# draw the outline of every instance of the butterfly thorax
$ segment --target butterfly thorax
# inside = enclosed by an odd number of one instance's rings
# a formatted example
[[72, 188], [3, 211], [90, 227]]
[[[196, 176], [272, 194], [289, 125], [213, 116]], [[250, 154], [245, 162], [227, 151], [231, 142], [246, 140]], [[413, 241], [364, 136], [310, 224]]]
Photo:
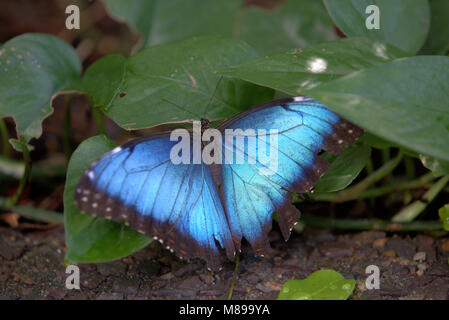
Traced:
[[206, 119], [202, 118], [201, 119], [201, 134], [203, 134], [205, 130], [209, 129], [210, 127], [210, 121]]
[[[202, 137], [205, 131], [210, 128], [210, 121], [206, 119], [202, 118], [200, 119], [201, 123], [201, 137]], [[205, 141], [201, 141], [201, 149], [205, 149], [204, 148], [207, 143]]]

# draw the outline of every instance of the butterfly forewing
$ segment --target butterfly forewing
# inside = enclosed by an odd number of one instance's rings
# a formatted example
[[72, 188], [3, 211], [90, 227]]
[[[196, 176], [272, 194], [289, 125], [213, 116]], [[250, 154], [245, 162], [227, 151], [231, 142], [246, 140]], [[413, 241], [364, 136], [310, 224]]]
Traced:
[[171, 147], [176, 143], [169, 140], [168, 134], [136, 140], [110, 151], [93, 164], [84, 174], [77, 188], [75, 200], [79, 208], [83, 212], [125, 223], [135, 230], [155, 238], [167, 248], [183, 258], [199, 257], [207, 261], [208, 265], [214, 269], [219, 269], [219, 253], [216, 242], [226, 249], [228, 257], [233, 258], [234, 250], [229, 229], [224, 211], [212, 180], [209, 167], [203, 164], [173, 164], [169, 157]]

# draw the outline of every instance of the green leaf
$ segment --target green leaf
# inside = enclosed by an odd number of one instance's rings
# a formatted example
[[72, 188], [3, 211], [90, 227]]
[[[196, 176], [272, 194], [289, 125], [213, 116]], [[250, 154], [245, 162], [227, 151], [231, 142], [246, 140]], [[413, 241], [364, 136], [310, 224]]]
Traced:
[[420, 54], [439, 54], [444, 55], [449, 49], [449, 25], [447, 22], [449, 15], [449, 1], [445, 0], [430, 0], [431, 16], [431, 21], [429, 34], [426, 42], [420, 52]]
[[254, 60], [238, 65], [220, 69], [219, 73], [226, 76], [238, 78], [261, 85], [276, 89], [294, 95], [301, 94], [305, 89], [312, 88], [358, 70], [369, 68], [396, 58], [404, 56], [402, 52], [388, 45], [363, 38], [353, 38], [334, 41], [308, 47], [299, 50], [295, 49], [269, 57]]
[[432, 171], [435, 176], [441, 176], [449, 174], [449, 161], [440, 160], [432, 157], [421, 154], [420, 153], [419, 157], [423, 165], [428, 169]]
[[353, 144], [341, 152], [331, 163], [328, 169], [318, 182], [314, 189], [315, 192], [333, 192], [341, 190], [347, 187], [359, 174], [365, 166], [371, 155], [371, 148], [364, 144]]
[[135, 0], [131, 1], [125, 0], [104, 0], [107, 9], [112, 16], [126, 21], [140, 32], [143, 36], [145, 46], [152, 46], [187, 38], [194, 36], [218, 35], [231, 37], [237, 13], [243, 6], [241, 0], [221, 0], [217, 1], [191, 0], [187, 1], [183, 0]]
[[86, 262], [104, 262], [120, 258], [139, 250], [149, 244], [152, 239], [133, 230], [124, 225], [108, 220], [83, 214], [77, 208], [74, 200], [75, 190], [82, 175], [92, 162], [117, 145], [102, 135], [90, 138], [84, 141], [77, 149], [72, 156], [68, 168], [67, 176], [64, 194], [64, 218], [67, 250], [66, 255], [66, 260], [73, 263]]
[[391, 142], [384, 139], [378, 137], [369, 132], [366, 132], [358, 141], [367, 143], [368, 145], [377, 149], [384, 149], [392, 147], [397, 147], [397, 145]]
[[313, 44], [336, 39], [337, 35], [334, 30], [333, 24], [321, 2], [315, 0], [289, 1], [272, 10], [268, 10], [254, 6], [245, 6], [242, 0], [216, 0], [212, 1], [196, 0], [173, 0], [169, 1], [155, 0], [105, 0], [106, 7], [113, 18], [118, 20], [125, 21], [142, 35], [143, 39], [142, 43], [146, 46], [152, 46], [196, 36], [214, 35], [243, 40], [254, 47], [261, 53], [266, 54], [283, 51], [295, 47], [302, 47]]
[[[430, 8], [427, 0], [377, 0], [373, 2], [372, 0], [323, 0], [331, 17], [337, 26], [349, 37], [354, 37], [363, 36], [373, 39], [387, 42], [407, 52], [416, 53], [425, 42], [430, 25]], [[366, 25], [366, 20], [372, 13], [365, 13], [368, 6], [374, 4], [379, 8], [380, 14], [380, 29], [368, 29]]]
[[234, 37], [245, 41], [263, 54], [269, 54], [282, 52], [295, 47], [299, 48], [337, 39], [338, 37], [333, 27], [333, 24], [326, 11], [321, 1], [311, 0], [291, 0], [272, 10], [268, 10], [263, 8], [252, 6], [244, 9], [239, 20], [239, 24], [234, 27]]
[[205, 117], [211, 120], [227, 118], [248, 108], [273, 99], [274, 90], [258, 86], [236, 79], [225, 79], [215, 74], [215, 70], [226, 66], [240, 63], [259, 56], [254, 50], [242, 41], [227, 39], [206, 37], [192, 39], [145, 49], [127, 60], [115, 55], [106, 57], [98, 61], [87, 70], [81, 88], [92, 95], [96, 103], [103, 106], [103, 110], [108, 116], [125, 129], [140, 129], [166, 123], [172, 123]]
[[50, 102], [56, 92], [69, 88], [70, 83], [78, 79], [81, 71], [81, 63], [73, 48], [62, 40], [52, 35], [40, 34], [24, 34], [9, 40], [0, 47], [0, 117], [11, 117], [15, 120], [17, 134], [24, 137], [26, 143], [32, 138], [38, 138], [42, 132], [41, 122], [52, 113]]
[[116, 54], [112, 54], [98, 60], [87, 69], [82, 80], [78, 85], [77, 90], [90, 94], [94, 99], [95, 105], [106, 106], [110, 105], [117, 95], [120, 95], [119, 90], [121, 86], [125, 72], [125, 66], [126, 60], [123, 56]]
[[446, 204], [446, 205], [439, 209], [439, 216], [442, 222], [443, 222], [443, 226], [446, 231], [449, 231], [449, 204]]
[[356, 281], [352, 279], [350, 280], [345, 279], [342, 275], [335, 271], [329, 269], [316, 271], [304, 280], [290, 280], [286, 282], [281, 290], [277, 299], [280, 300], [346, 300], [352, 293], [355, 287]]
[[346, 119], [366, 129], [375, 135], [403, 146], [413, 151], [449, 161], [449, 104], [449, 58], [440, 56], [419, 56], [394, 61], [362, 71], [351, 74], [308, 91], [306, 94], [329, 106]]

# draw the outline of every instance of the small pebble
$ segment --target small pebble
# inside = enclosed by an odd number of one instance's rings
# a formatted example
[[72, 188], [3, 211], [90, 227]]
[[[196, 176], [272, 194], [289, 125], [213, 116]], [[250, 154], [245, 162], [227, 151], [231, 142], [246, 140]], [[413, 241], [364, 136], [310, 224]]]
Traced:
[[344, 243], [340, 242], [325, 242], [319, 247], [319, 251], [323, 256], [330, 257], [343, 257], [352, 256], [354, 251], [354, 249], [348, 245]]
[[421, 262], [426, 260], [426, 252], [420, 251], [421, 252], [417, 252], [413, 257], [414, 262], [415, 261], [419, 261]]
[[377, 248], [384, 248], [387, 242], [387, 238], [380, 238], [373, 241], [373, 246]]
[[441, 250], [444, 251], [449, 251], [449, 240], [447, 240], [443, 242], [441, 246]]
[[171, 272], [167, 272], [169, 273], [163, 274], [162, 276], [158, 277], [163, 280], [169, 280], [173, 278], [174, 276]]
[[205, 283], [209, 285], [213, 283], [214, 281], [214, 277], [209, 274], [202, 274], [201, 276], [200, 274], [200, 279]]
[[388, 251], [384, 251], [382, 254], [382, 256], [392, 257], [396, 257], [396, 254], [394, 250], [386, 250]]

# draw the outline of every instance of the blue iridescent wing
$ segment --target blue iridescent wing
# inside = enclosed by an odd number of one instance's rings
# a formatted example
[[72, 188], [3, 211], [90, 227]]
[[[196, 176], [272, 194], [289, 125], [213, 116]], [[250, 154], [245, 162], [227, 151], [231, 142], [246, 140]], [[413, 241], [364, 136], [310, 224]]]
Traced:
[[75, 199], [80, 211], [124, 223], [132, 228], [155, 238], [182, 258], [199, 257], [207, 261], [209, 267], [215, 270], [219, 267], [219, 253], [216, 242], [225, 249], [229, 258], [233, 259], [235, 253], [230, 231], [222, 205], [212, 179], [209, 167], [204, 164], [173, 164], [170, 160], [170, 149], [178, 142], [169, 140], [169, 135], [165, 134], [138, 139], [111, 150], [90, 166], [81, 179], [76, 191]]
[[[256, 148], [245, 139], [245, 149], [239, 149], [234, 145], [227, 144], [223, 138], [223, 164], [221, 168], [221, 174], [216, 180], [221, 199], [227, 215], [235, 247], [240, 248], [241, 237], [245, 237], [251, 244], [256, 254], [262, 255], [270, 249], [268, 234], [271, 228], [272, 214], [276, 210], [280, 228], [285, 239], [288, 240], [292, 228], [299, 218], [300, 213], [291, 203], [290, 191], [298, 193], [310, 191], [328, 167], [327, 161], [317, 155], [322, 150], [339, 153], [343, 147], [349, 145], [362, 134], [362, 130], [337, 116], [325, 106], [311, 99], [304, 97], [296, 97], [272, 102], [249, 110], [220, 125], [219, 130], [225, 135], [225, 129], [266, 129], [267, 133], [264, 138], [267, 151], [271, 144], [269, 129], [278, 130], [277, 137], [278, 141], [277, 152], [278, 156], [277, 169], [273, 170], [256, 159], [255, 164], [249, 164], [248, 158], [256, 156], [259, 147], [260, 137], [258, 137]], [[245, 159], [244, 164], [227, 163], [225, 158], [226, 148]]]

